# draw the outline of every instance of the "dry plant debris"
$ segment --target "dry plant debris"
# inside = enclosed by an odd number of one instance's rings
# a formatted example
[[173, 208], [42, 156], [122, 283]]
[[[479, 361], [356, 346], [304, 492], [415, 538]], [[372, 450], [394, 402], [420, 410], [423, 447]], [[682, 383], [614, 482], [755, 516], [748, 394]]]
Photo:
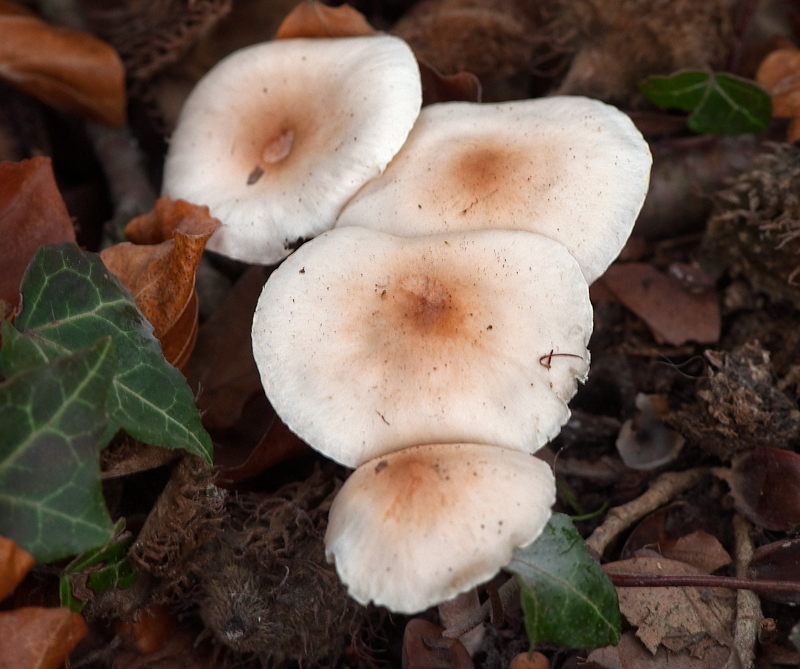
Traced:
[[777, 387], [775, 374], [768, 353], [756, 341], [730, 351], [705, 351], [708, 367], [706, 377], [698, 380], [697, 401], [671, 413], [667, 418], [668, 424], [705, 450], [726, 459], [740, 450], [762, 445], [785, 448], [796, 440], [800, 429], [800, 415], [795, 402]]
[[714, 0], [698, 3], [688, 0], [597, 0], [550, 0], [552, 18], [549, 31], [558, 46], [573, 53], [569, 67], [557, 91], [563, 95], [584, 95], [628, 105], [638, 97], [637, 83], [651, 74], [668, 74], [681, 69], [719, 70], [724, 67], [735, 43], [734, 11], [738, 3], [727, 0]]
[[800, 275], [800, 168], [800, 148], [789, 144], [772, 144], [767, 150], [754, 160], [751, 168], [738, 176], [731, 185], [717, 193], [715, 211], [709, 221], [705, 242], [707, 265], [713, 268], [717, 275], [725, 268], [735, 276], [742, 275], [758, 290], [765, 292], [775, 300], [788, 299], [800, 305], [797, 280]]

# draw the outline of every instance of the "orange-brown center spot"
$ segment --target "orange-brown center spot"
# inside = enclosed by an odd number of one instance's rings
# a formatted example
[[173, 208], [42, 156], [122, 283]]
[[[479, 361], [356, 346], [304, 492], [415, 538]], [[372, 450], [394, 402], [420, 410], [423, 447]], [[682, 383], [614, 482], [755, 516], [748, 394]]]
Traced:
[[403, 316], [413, 325], [425, 328], [432, 328], [447, 309], [452, 307], [452, 300], [444, 286], [435, 279], [422, 274], [412, 274], [398, 281], [400, 290], [403, 294], [402, 299], [405, 312]]
[[442, 508], [441, 485], [446, 482], [441, 465], [438, 460], [424, 452], [418, 455], [408, 455], [397, 458], [383, 471], [391, 476], [391, 480], [380, 483], [386, 490], [390, 490], [393, 497], [384, 514], [384, 521], [393, 520], [405, 523], [415, 521], [422, 525], [426, 522], [437, 507]]
[[[448, 216], [468, 216], [474, 224], [483, 225], [490, 219], [494, 225], [500, 220], [512, 227], [523, 222], [514, 220], [508, 213], [515, 210], [530, 211], [537, 199], [547, 197], [547, 192], [557, 183], [561, 161], [557, 159], [553, 148], [544, 143], [534, 149], [528, 144], [517, 146], [498, 141], [483, 141], [460, 144], [427, 186], [431, 201], [426, 204]], [[456, 220], [449, 220], [452, 226]]]
[[264, 145], [261, 154], [261, 158], [265, 163], [274, 164], [279, 162], [288, 156], [291, 151], [294, 140], [295, 132], [291, 129], [286, 129], [270, 138]]
[[462, 183], [465, 190], [477, 196], [485, 192], [489, 192], [499, 184], [504, 182], [509, 177], [509, 159], [512, 152], [502, 147], [480, 147], [480, 148], [464, 150], [458, 155], [451, 166], [453, 177]]

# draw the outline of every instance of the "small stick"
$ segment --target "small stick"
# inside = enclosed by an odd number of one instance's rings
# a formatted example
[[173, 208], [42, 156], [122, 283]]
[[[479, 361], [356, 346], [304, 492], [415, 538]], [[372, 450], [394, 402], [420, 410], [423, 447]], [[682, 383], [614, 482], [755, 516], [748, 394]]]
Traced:
[[[755, 648], [758, 632], [763, 616], [758, 595], [754, 591], [741, 590], [737, 593], [736, 618], [734, 630], [734, 638], [732, 654], [737, 652], [741, 669], [750, 669], [754, 666]], [[738, 577], [743, 578], [747, 576], [747, 569], [754, 552], [754, 546], [750, 535], [751, 523], [738, 513], [733, 518], [735, 541], [735, 552], [736, 572]], [[796, 583], [797, 591], [800, 591], [800, 583]], [[769, 592], [764, 589], [760, 592]]]
[[696, 468], [681, 472], [668, 472], [661, 475], [642, 496], [628, 503], [610, 510], [605, 520], [592, 534], [586, 541], [587, 546], [601, 555], [614, 538], [644, 516], [662, 506], [681, 493], [695, 486], [708, 472], [708, 468]]
[[745, 578], [707, 575], [665, 575], [661, 576], [626, 574], [608, 574], [609, 578], [615, 587], [719, 587], [747, 591], [752, 591], [774, 593], [800, 592], [800, 582], [792, 581], [757, 580]]

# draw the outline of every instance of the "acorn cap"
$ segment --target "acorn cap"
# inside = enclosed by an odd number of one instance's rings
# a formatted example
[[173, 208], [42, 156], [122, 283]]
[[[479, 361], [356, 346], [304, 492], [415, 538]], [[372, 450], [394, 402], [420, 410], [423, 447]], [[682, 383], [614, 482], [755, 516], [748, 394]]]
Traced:
[[357, 466], [372, 458], [413, 445], [435, 442], [487, 443], [532, 452], [554, 437], [570, 416], [567, 404], [590, 367], [587, 345], [592, 329], [592, 311], [586, 283], [576, 262], [563, 246], [537, 234], [496, 230], [405, 239], [353, 226], [329, 231], [300, 248], [271, 275], [258, 302], [252, 332], [254, 354], [268, 398], [286, 425], [316, 450], [348, 466]]
[[206, 248], [249, 263], [270, 264], [280, 261], [304, 240], [332, 227], [342, 207], [366, 181], [379, 175], [404, 142], [422, 105], [420, 77], [416, 60], [406, 43], [390, 35], [352, 38], [279, 40], [241, 49], [220, 62], [196, 85], [183, 108], [166, 157], [163, 194], [208, 206], [212, 215], [223, 221], [223, 226], [212, 238]]
[[487, 445], [467, 444], [437, 444], [408, 448], [367, 462], [353, 472], [333, 501], [325, 538], [326, 556], [335, 566], [350, 595], [363, 605], [371, 601], [400, 613], [413, 613], [452, 598], [493, 577], [511, 559], [513, 548], [527, 546], [539, 536], [548, 521], [555, 498], [555, 481], [547, 463], [522, 452]]
[[562, 243], [577, 259], [589, 284], [599, 277], [624, 248], [648, 189], [651, 155], [647, 144], [628, 116], [612, 106], [583, 97], [554, 97], [497, 104], [454, 102], [429, 105], [423, 109], [407, 141], [380, 178], [365, 185], [341, 213], [336, 226], [361, 225], [396, 235], [415, 236], [493, 228], [536, 232]]

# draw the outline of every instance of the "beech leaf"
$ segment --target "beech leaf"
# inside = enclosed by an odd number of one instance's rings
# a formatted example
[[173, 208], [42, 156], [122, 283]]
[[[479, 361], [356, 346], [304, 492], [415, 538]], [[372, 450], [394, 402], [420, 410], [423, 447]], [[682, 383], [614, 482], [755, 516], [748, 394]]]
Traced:
[[590, 555], [583, 540], [569, 518], [565, 514], [554, 513], [540, 537], [529, 546], [515, 550], [512, 560], [506, 568], [515, 574], [520, 584], [525, 623], [531, 647], [545, 641], [555, 642], [572, 648], [588, 649], [618, 643], [621, 632], [621, 621], [616, 591], [599, 564]]
[[31, 12], [9, 2], [1, 2], [0, 7], [0, 78], [23, 91], [56, 108], [78, 114], [92, 121], [109, 126], [123, 126], [126, 121], [125, 71], [119, 56], [110, 45], [87, 33], [47, 24]]
[[198, 316], [198, 301], [195, 289], [195, 277], [206, 243], [222, 223], [209, 215], [207, 207], [161, 197], [153, 212], [133, 220], [128, 228], [135, 230], [138, 237], [146, 237], [150, 243], [143, 245], [127, 243], [118, 244], [102, 251], [100, 255], [104, 263], [131, 293], [138, 307], [154, 328], [154, 335], [160, 340], [164, 356], [168, 362], [181, 369], [185, 367], [197, 338]]
[[0, 236], [3, 240], [0, 250], [0, 300], [6, 304], [5, 313], [0, 308], [0, 318], [4, 317], [18, 306], [20, 283], [29, 261], [42, 245], [63, 242], [76, 242], [74, 229], [68, 212], [55, 182], [50, 158], [37, 157], [29, 160], [0, 163]]
[[[107, 408], [114, 428], [122, 427], [134, 438], [149, 444], [170, 448], [182, 448], [211, 462], [211, 438], [202, 426], [192, 393], [180, 372], [165, 360], [152, 328], [139, 311], [130, 295], [102, 262], [97, 254], [81, 251], [73, 244], [61, 244], [42, 248], [32, 261], [22, 282], [23, 309], [16, 319], [17, 328], [37, 346], [43, 357], [50, 360], [91, 345], [101, 336], [111, 335], [117, 354], [117, 364], [107, 402]], [[19, 370], [23, 356], [16, 356], [17, 347], [6, 345], [0, 351], [0, 365], [7, 377]], [[105, 436], [106, 441], [117, 429], [108, 429]]]
[[113, 527], [102, 496], [99, 467], [99, 443], [108, 421], [105, 406], [114, 370], [115, 358], [111, 337], [103, 337], [94, 348], [77, 352], [15, 375], [0, 386], [0, 534], [12, 538], [38, 561], [47, 562], [103, 544], [112, 536]]
[[754, 82], [728, 73], [714, 73], [699, 71], [685, 71], [668, 76], [654, 75], [639, 84], [640, 91], [651, 101], [660, 106], [691, 112], [686, 125], [697, 134], [733, 135], [761, 131], [769, 125], [772, 113], [772, 102], [768, 93]]
[[0, 613], [0, 639], [2, 639], [2, 657], [0, 657], [0, 667], [11, 669], [57, 669], [63, 665], [76, 645], [87, 633], [88, 629], [81, 615], [72, 612], [66, 608], [48, 608], [28, 607]]
[[336, 7], [330, 7], [315, 0], [307, 0], [297, 5], [285, 18], [281, 24], [276, 34], [276, 39], [299, 38], [323, 38], [369, 36], [377, 34], [375, 30], [361, 13], [352, 7], [346, 4]]
[[770, 447], [759, 447], [752, 449], [741, 451], [733, 458], [730, 469], [720, 468], [715, 469], [715, 474], [725, 480], [729, 484], [736, 509], [755, 524], [772, 531], [794, 531], [800, 528], [800, 455], [788, 450]]
[[0, 536], [0, 602], [9, 596], [16, 588], [36, 561], [30, 554], [23, 550], [11, 539]]

